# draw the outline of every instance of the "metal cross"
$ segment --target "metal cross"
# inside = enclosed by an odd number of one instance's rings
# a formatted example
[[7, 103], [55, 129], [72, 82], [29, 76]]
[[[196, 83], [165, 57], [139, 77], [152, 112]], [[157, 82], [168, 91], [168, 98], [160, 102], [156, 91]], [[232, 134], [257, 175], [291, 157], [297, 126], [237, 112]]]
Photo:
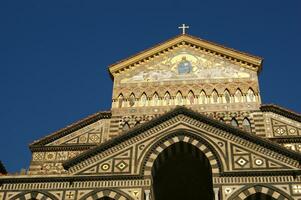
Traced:
[[186, 29], [189, 29], [189, 26], [184, 25], [186, 24], [181, 24], [183, 25], [178, 27], [180, 29], [182, 29], [182, 34], [185, 34], [186, 32], [185, 33]]

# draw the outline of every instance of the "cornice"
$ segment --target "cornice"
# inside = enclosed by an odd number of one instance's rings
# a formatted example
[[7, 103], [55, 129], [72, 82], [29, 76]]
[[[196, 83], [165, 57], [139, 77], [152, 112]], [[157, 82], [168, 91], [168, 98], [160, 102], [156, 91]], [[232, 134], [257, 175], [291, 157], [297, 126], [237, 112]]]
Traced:
[[279, 106], [274, 104], [263, 104], [265, 105], [261, 105], [260, 110], [263, 112], [270, 112], [278, 114], [283, 116], [289, 118], [298, 122], [301, 122], [301, 114], [295, 112]]
[[82, 151], [90, 149], [96, 146], [98, 144], [73, 144], [71, 145], [50, 146], [31, 146], [30, 149], [33, 152], [37, 152], [41, 151], [45, 152], [54, 151]]
[[[123, 181], [132, 180], [144, 180], [148, 177], [137, 175], [104, 175], [74, 176], [70, 176], [66, 175], [64, 176], [60, 175], [54, 176], [49, 175], [39, 176], [32, 176], [24, 175], [22, 176], [4, 176], [0, 177], [0, 187], [2, 184], [19, 183], [36, 183], [59, 182], [69, 182], [70, 186], [72, 186], [74, 182], [81, 181], [104, 181], [119, 180]], [[291, 176], [296, 177], [297, 175], [301, 175], [301, 170], [285, 170], [287, 171], [279, 170], [273, 171], [251, 171], [229, 172], [223, 172], [218, 176], [212, 178], [235, 177], [239, 177], [266, 176]]]
[[158, 44], [152, 47], [120, 61], [110, 65], [108, 69], [111, 76], [113, 79], [114, 74], [129, 69], [133, 67], [144, 63], [160, 55], [168, 52], [179, 46], [184, 45], [190, 46], [208, 53], [212, 53], [213, 55], [217, 55], [229, 60], [242, 64], [247, 68], [259, 72], [261, 71], [263, 59], [257, 56], [255, 56], [239, 51], [211, 42], [187, 34], [183, 35], [182, 34], [163, 42]]
[[301, 141], [301, 137], [299, 136], [291, 136], [289, 137], [281, 137], [273, 138], [269, 138], [270, 140], [281, 144], [286, 143], [300, 143]]
[[38, 146], [43, 146], [51, 142], [67, 135], [86, 126], [91, 124], [101, 119], [107, 119], [111, 118], [111, 112], [109, 111], [106, 111], [102, 112], [98, 112], [87, 117], [70, 125], [51, 134], [45, 137], [34, 142], [29, 146], [31, 150]]

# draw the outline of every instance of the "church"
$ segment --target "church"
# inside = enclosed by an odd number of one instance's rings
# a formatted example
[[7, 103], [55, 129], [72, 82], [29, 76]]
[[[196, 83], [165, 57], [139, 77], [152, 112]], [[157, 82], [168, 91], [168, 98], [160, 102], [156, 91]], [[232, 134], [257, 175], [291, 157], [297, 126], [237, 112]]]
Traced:
[[185, 31], [188, 27], [183, 24], [181, 34], [109, 66], [108, 70], [113, 82], [111, 110], [98, 112], [33, 142], [29, 146], [32, 156], [28, 171], [16, 175], [0, 174], [0, 200], [278, 200], [301, 200], [301, 115], [277, 105], [262, 104], [258, 78], [262, 68], [262, 58], [189, 35]]

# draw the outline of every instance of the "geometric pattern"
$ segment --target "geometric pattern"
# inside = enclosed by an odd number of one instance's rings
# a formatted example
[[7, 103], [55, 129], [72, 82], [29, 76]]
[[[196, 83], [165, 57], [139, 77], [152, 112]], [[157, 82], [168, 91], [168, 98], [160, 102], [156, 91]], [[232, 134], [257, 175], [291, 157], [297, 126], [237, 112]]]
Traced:
[[279, 163], [275, 160], [268, 159], [266, 156], [261, 156], [254, 153], [252, 153], [248, 150], [241, 147], [239, 147], [235, 145], [231, 145], [232, 152], [233, 158], [233, 169], [238, 170], [243, 170], [250, 169], [254, 170], [259, 169], [281, 169], [288, 168], [282, 164]]
[[[100, 154], [92, 162], [80, 161], [82, 163], [75, 168], [69, 171], [69, 172], [77, 174], [115, 174], [113, 175], [124, 174], [132, 175], [140, 173], [147, 176], [151, 176], [151, 169], [157, 156], [165, 149], [171, 145], [180, 142], [185, 142], [191, 144], [201, 150], [208, 159], [211, 165], [213, 177], [214, 176], [220, 173], [222, 168], [225, 173], [232, 171], [247, 171], [251, 170], [254, 172], [264, 173], [266, 169], [297, 169], [296, 165], [295, 160], [291, 161], [286, 161], [279, 159], [277, 154], [274, 154], [273, 150], [264, 150], [261, 145], [257, 145], [256, 149], [250, 150], [250, 148], [256, 148], [254, 142], [249, 142], [245, 140], [240, 144], [239, 140], [233, 138], [226, 144], [230, 147], [225, 148], [224, 157], [220, 156], [221, 152], [216, 146], [227, 146], [221, 143], [223, 137], [221, 137], [215, 146], [215, 140], [206, 139], [209, 135], [211, 131], [208, 134], [198, 138], [202, 130], [190, 132], [182, 130], [189, 128], [191, 130], [193, 129], [188, 124], [192, 125], [197, 128], [199, 121], [195, 119], [191, 122], [191, 117], [182, 114], [177, 116], [173, 116], [169, 121], [161, 122], [161, 125], [155, 125], [160, 128], [155, 131], [160, 134], [161, 126], [166, 126], [166, 128], [171, 126], [170, 122], [173, 120], [177, 121], [178, 125], [173, 124], [173, 129], [177, 130], [177, 129], [181, 128], [180, 134], [171, 135], [165, 134], [165, 139], [161, 138], [156, 144], [151, 144], [153, 143], [152, 139], [157, 140], [154, 133], [148, 136], [143, 140], [142, 139], [147, 132], [143, 130], [136, 134], [141, 134], [141, 137], [134, 140], [134, 136], [131, 136], [121, 143], [116, 143], [114, 149], [115, 153], [112, 151], [111, 155], [106, 154], [102, 156]], [[145, 150], [140, 157], [144, 157], [138, 163], [137, 152], [141, 152], [140, 148], [144, 144]], [[223, 160], [226, 156], [229, 158], [227, 163]], [[212, 135], [210, 139], [218, 137], [218, 135]], [[150, 142], [145, 149], [145, 141]], [[132, 145], [121, 152], [119, 151], [130, 145]], [[90, 167], [88, 168], [84, 168], [85, 165]], [[284, 164], [282, 161], [286, 162], [288, 164]], [[214, 149], [210, 144], [214, 145]], [[203, 130], [206, 130], [205, 126]], [[133, 168], [133, 174], [131, 168]]]
[[99, 162], [95, 162], [94, 165], [87, 169], [86, 169], [79, 174], [104, 174], [117, 173], [115, 174], [122, 173], [129, 173], [131, 169], [131, 163], [132, 152], [132, 148], [128, 148], [120, 153], [109, 158], [105, 160], [103, 160]]
[[297, 136], [301, 134], [301, 129], [298, 128], [294, 126], [290, 125], [287, 124], [279, 121], [272, 118], [271, 119], [272, 126], [273, 132], [275, 137], [279, 137], [290, 136]]
[[242, 192], [233, 194], [229, 199], [230, 200], [243, 200], [249, 196], [250, 196], [256, 193], [260, 193], [268, 195], [278, 200], [284, 200], [289, 199], [289, 200], [294, 199], [284, 194], [279, 190], [275, 188], [272, 189], [268, 187], [259, 185], [249, 187], [248, 185], [247, 188], [242, 189], [243, 191], [239, 190]]

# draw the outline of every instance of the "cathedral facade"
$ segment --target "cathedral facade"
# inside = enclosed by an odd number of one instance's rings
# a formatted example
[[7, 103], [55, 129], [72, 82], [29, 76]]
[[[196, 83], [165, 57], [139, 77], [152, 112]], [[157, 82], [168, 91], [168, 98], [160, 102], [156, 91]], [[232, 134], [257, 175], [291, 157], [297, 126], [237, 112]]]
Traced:
[[30, 144], [32, 158], [28, 172], [16, 175], [0, 175], [0, 200], [27, 200], [31, 199], [44, 200], [106, 200], [176, 200], [180, 199], [201, 200], [248, 200], [301, 199], [301, 115], [276, 105], [262, 104], [260, 96], [258, 77], [262, 68], [262, 58], [222, 46], [184, 33], [110, 66], [109, 71], [113, 81], [112, 106], [109, 111], [98, 112]]

